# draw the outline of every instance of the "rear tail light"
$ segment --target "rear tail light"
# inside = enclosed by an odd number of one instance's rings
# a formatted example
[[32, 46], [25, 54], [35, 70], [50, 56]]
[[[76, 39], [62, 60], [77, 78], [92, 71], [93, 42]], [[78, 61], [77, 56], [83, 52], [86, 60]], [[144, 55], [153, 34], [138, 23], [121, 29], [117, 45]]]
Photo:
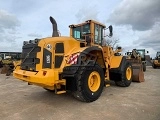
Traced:
[[47, 71], [43, 71], [43, 75], [44, 77], [47, 73]]

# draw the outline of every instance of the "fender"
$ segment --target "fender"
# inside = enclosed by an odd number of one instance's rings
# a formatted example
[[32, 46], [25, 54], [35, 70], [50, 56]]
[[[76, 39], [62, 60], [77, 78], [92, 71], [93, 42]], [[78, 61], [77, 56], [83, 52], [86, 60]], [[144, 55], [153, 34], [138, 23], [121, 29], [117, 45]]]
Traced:
[[[94, 53], [89, 53], [92, 51], [99, 51], [101, 53], [102, 57], [103, 58], [102, 49], [97, 46], [92, 46], [94, 47], [90, 47], [86, 48], [82, 51], [81, 52], [78, 58], [78, 64], [74, 64], [69, 66], [64, 67], [63, 70], [63, 74], [62, 72], [63, 77], [73, 77], [75, 73], [76, 73], [79, 68], [80, 65], [81, 67], [81, 57], [85, 55], [86, 54], [88, 54], [92, 56], [92, 55], [96, 57]], [[102, 67], [103, 65], [103, 68], [106, 68], [104, 60], [105, 59], [101, 59], [101, 63], [103, 63]], [[93, 62], [92, 59], [91, 61]], [[98, 60], [98, 57], [97, 58]], [[89, 62], [88, 63], [89, 65]]]
[[122, 71], [123, 71], [124, 65], [126, 61], [127, 61], [126, 56], [120, 56], [122, 57], [118, 56], [117, 58], [115, 57], [114, 56], [111, 62], [113, 64], [109, 64], [111, 65], [110, 68], [110, 72], [119, 73]]

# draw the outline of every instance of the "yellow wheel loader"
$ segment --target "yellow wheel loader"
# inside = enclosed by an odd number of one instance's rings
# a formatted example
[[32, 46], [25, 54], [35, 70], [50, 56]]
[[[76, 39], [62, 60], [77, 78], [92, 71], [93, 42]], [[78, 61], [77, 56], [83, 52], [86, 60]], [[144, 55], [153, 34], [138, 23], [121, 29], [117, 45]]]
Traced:
[[0, 66], [1, 72], [0, 73], [2, 74], [6, 74], [6, 76], [7, 76], [11, 75], [14, 69], [14, 68], [18, 62], [19, 62], [21, 53], [19, 52], [0, 52]]
[[1, 70], [1, 74], [6, 74], [6, 76], [8, 76], [13, 72], [14, 66], [13, 62], [10, 58], [8, 59], [1, 60], [1, 66], [2, 66]]
[[143, 50], [139, 49], [140, 50], [134, 49], [133, 48], [132, 52], [128, 52], [126, 53], [127, 57], [126, 55], [128, 61], [130, 61], [132, 65], [133, 71], [132, 81], [135, 82], [144, 82], [144, 73], [143, 73], [146, 69], [145, 70], [146, 64], [147, 63], [144, 63], [145, 58], [144, 60], [142, 56], [139, 52], [141, 51], [144, 52]]
[[[53, 91], [57, 94], [66, 93], [66, 91], [70, 91], [73, 93], [74, 97], [81, 101], [90, 102], [97, 100], [100, 96], [105, 85], [108, 85], [109, 80], [115, 81], [115, 84], [119, 86], [126, 87], [130, 86], [131, 82], [132, 82], [133, 70], [131, 62], [127, 60], [125, 56], [120, 55], [121, 47], [115, 50], [114, 51], [112, 47], [104, 45], [104, 34], [105, 29], [109, 29], [110, 33], [107, 36], [111, 37], [113, 33], [112, 32], [112, 26], [106, 27], [106, 26], [96, 21], [92, 20], [88, 20], [83, 23], [74, 25], [76, 24], [69, 25], [70, 31], [70, 37], [65, 37], [59, 36], [57, 28], [57, 24], [54, 18], [50, 17], [50, 20], [53, 26], [53, 32], [52, 37], [45, 38], [32, 40], [28, 41], [24, 41], [23, 46], [21, 64], [17, 65], [13, 73], [14, 77], [23, 81], [28, 82], [28, 84], [32, 84], [40, 86], [49, 91]], [[136, 76], [139, 76], [138, 72]]]
[[155, 59], [153, 59], [152, 67], [155, 69], [155, 68], [160, 67], [160, 51], [158, 52], [157, 53]]
[[145, 73], [146, 69], [146, 53], [150, 53], [144, 49], [136, 49], [136, 50], [141, 58], [142, 63], [143, 67], [143, 70]]

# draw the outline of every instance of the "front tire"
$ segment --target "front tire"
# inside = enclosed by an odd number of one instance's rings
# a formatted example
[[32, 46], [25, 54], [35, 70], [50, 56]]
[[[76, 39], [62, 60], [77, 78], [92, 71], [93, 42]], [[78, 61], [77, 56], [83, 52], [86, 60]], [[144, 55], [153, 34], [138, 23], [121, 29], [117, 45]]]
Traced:
[[81, 101], [88, 102], [92, 102], [98, 99], [100, 96], [103, 90], [104, 84], [104, 74], [103, 70], [100, 66], [96, 64], [97, 65], [92, 65], [88, 66], [88, 65], [84, 67], [80, 67], [80, 68], [77, 73], [76, 77], [77, 87], [77, 91], [74, 91], [73, 94], [75, 98]]
[[120, 76], [121, 80], [119, 81], [115, 81], [115, 83], [117, 86], [126, 87], [130, 86], [130, 85], [132, 81], [132, 76], [133, 72], [131, 63], [127, 61], [124, 65], [123, 70], [121, 72], [121, 76], [120, 74], [121, 78]]
[[153, 62], [152, 66], [155, 70], [156, 68], [156, 66]]

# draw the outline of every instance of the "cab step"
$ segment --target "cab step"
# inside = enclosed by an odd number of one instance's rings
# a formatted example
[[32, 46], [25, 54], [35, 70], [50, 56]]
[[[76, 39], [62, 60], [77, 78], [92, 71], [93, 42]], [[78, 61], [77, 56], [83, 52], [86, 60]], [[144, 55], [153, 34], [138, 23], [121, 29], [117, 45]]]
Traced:
[[56, 94], [62, 94], [67, 92], [64, 90], [60, 91], [57, 91]]

